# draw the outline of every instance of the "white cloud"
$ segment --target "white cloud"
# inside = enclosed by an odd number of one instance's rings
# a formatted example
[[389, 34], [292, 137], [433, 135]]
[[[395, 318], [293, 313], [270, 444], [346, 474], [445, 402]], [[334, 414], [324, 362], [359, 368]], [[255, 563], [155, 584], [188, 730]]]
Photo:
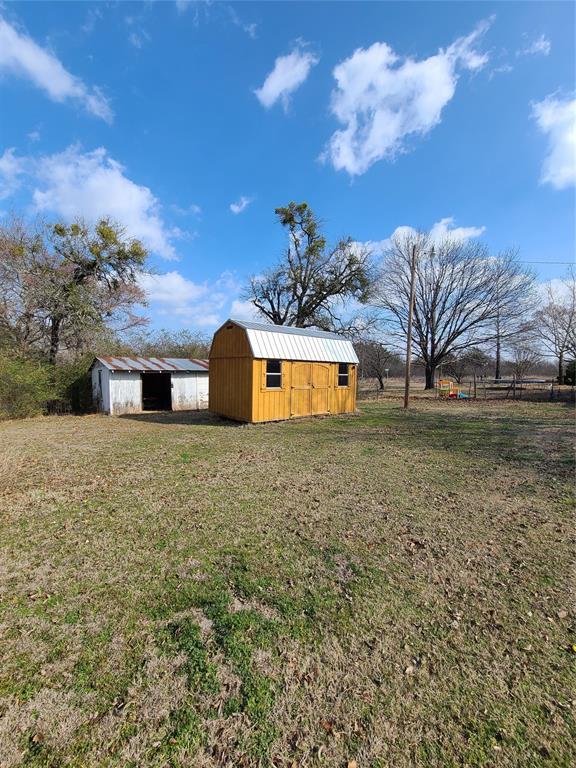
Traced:
[[507, 63], [503, 64], [493, 68], [490, 72], [489, 79], [492, 79], [495, 75], [500, 74], [504, 74], [512, 72], [515, 68], [513, 66]]
[[128, 39], [131, 45], [137, 49], [141, 49], [146, 43], [150, 41], [150, 36], [147, 32], [143, 30], [134, 31], [129, 34]]
[[217, 279], [200, 283], [188, 279], [175, 269], [164, 274], [142, 274], [137, 281], [146, 294], [149, 304], [149, 312], [156, 318], [161, 318], [161, 324], [171, 327], [181, 327], [214, 328], [224, 322], [227, 317], [233, 317], [240, 320], [256, 320], [258, 315], [252, 303], [238, 299], [243, 283], [236, 273], [227, 271], [222, 273]]
[[243, 212], [253, 201], [253, 198], [241, 196], [239, 200], [230, 204], [230, 211], [236, 215]]
[[233, 25], [239, 28], [247, 34], [252, 39], [256, 39], [257, 35], [257, 23], [248, 23], [244, 22], [233, 6], [228, 6], [229, 17]]
[[237, 299], [232, 302], [230, 309], [230, 318], [238, 320], [264, 321], [263, 317], [258, 313], [252, 302]]
[[219, 277], [215, 284], [216, 290], [219, 292], [224, 292], [230, 296], [235, 295], [239, 293], [243, 285], [239, 280], [237, 274], [229, 270], [225, 270]]
[[172, 205], [172, 209], [179, 215], [184, 216], [192, 216], [199, 217], [202, 213], [202, 209], [198, 204], [192, 203], [187, 206], [180, 206], [176, 204]]
[[129, 15], [125, 17], [125, 24], [132, 30], [128, 36], [128, 40], [131, 45], [137, 49], [141, 49], [151, 40], [151, 36], [149, 34], [141, 25], [144, 17], [142, 15], [134, 16]]
[[88, 112], [111, 124], [113, 117], [111, 107], [99, 88], [95, 87], [90, 88], [79, 78], [68, 72], [56, 56], [36, 43], [27, 35], [0, 17], [0, 71], [10, 72], [27, 78], [44, 91], [53, 101], [62, 102], [70, 99], [80, 102]]
[[349, 57], [336, 66], [332, 72], [337, 84], [331, 95], [331, 112], [344, 127], [333, 134], [322, 157], [330, 160], [335, 170], [345, 170], [352, 175], [362, 174], [373, 164], [382, 159], [392, 159], [406, 148], [406, 140], [409, 136], [426, 134], [440, 122], [443, 109], [454, 96], [460, 70], [478, 71], [488, 63], [488, 54], [476, 51], [476, 44], [490, 24], [490, 20], [478, 25], [470, 35], [458, 39], [447, 48], [424, 60], [401, 59], [387, 43], [375, 43], [367, 49], [359, 48]]
[[289, 103], [289, 97], [305, 82], [312, 67], [317, 64], [319, 60], [317, 56], [303, 48], [303, 43], [299, 43], [290, 54], [276, 58], [273, 70], [267, 76], [262, 86], [254, 91], [255, 94], [262, 105], [267, 108], [272, 107], [279, 99], [286, 110]]
[[138, 281], [147, 296], [151, 312], [155, 317], [163, 318], [163, 323], [168, 326], [179, 327], [187, 325], [195, 327], [215, 327], [224, 320], [224, 308], [237, 293], [238, 283], [234, 275], [228, 272], [223, 273], [214, 283], [197, 284], [174, 270], [163, 274], [140, 274]]
[[559, 278], [552, 278], [551, 280], [536, 283], [536, 290], [539, 298], [542, 302], [547, 303], [551, 301], [555, 303], [568, 301], [571, 296], [570, 280]]
[[25, 158], [15, 157], [15, 148], [7, 148], [0, 157], [0, 199], [4, 199], [10, 196], [17, 190], [20, 185], [20, 177], [26, 172], [27, 163]]
[[516, 52], [516, 56], [527, 55], [541, 55], [548, 56], [551, 50], [551, 41], [543, 34], [542, 34], [530, 44]]
[[241, 28], [248, 34], [251, 39], [256, 39], [257, 35], [257, 31], [258, 25], [254, 22], [250, 23], [242, 24]]
[[84, 23], [81, 27], [81, 31], [87, 35], [91, 34], [94, 30], [97, 22], [102, 18], [103, 14], [99, 7], [89, 9]]
[[177, 307], [186, 306], [206, 295], [208, 289], [206, 285], [199, 285], [181, 275], [178, 271], [174, 270], [163, 274], [140, 274], [138, 281], [140, 286], [145, 292], [150, 301]]
[[[485, 226], [475, 227], [476, 226], [462, 227], [453, 226], [455, 221], [453, 217], [446, 217], [433, 224], [429, 231], [430, 239], [435, 243], [440, 243], [448, 239], [455, 241], [465, 241], [472, 238], [481, 236], [485, 231]], [[418, 230], [408, 225], [401, 225], [395, 229], [391, 236], [385, 239], [378, 241], [369, 241], [355, 244], [360, 248], [367, 248], [372, 254], [376, 256], [380, 255], [389, 248], [394, 238], [398, 238], [402, 239], [416, 234]]]
[[41, 136], [40, 132], [37, 130], [36, 130], [29, 132], [27, 135], [28, 139], [32, 142], [37, 142], [40, 140]]
[[108, 155], [103, 147], [83, 154], [78, 146], [71, 146], [63, 152], [41, 158], [35, 163], [34, 176], [37, 186], [33, 193], [33, 201], [37, 210], [55, 212], [67, 219], [81, 217], [92, 220], [105, 216], [110, 216], [125, 226], [129, 235], [140, 239], [148, 249], [167, 259], [177, 258], [171, 239], [179, 236], [179, 232], [168, 228], [161, 216], [160, 203], [148, 187], [139, 185], [125, 175], [123, 166]]
[[447, 217], [434, 224], [430, 231], [430, 237], [435, 242], [441, 242], [447, 239], [461, 241], [465, 241], [472, 238], [481, 236], [485, 230], [485, 226], [477, 227], [454, 227], [454, 217]]
[[175, 4], [177, 10], [179, 14], [185, 13], [188, 9], [191, 4], [191, 0], [176, 0]]
[[555, 95], [550, 95], [542, 101], [532, 104], [532, 115], [540, 130], [548, 137], [548, 151], [543, 164], [541, 176], [541, 182], [550, 184], [557, 189], [562, 189], [576, 184], [576, 98], [561, 98]]

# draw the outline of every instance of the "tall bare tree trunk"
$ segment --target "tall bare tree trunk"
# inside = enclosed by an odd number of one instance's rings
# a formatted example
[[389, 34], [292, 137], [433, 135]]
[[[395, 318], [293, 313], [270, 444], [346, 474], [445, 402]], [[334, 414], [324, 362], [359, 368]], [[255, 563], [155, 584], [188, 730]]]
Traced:
[[435, 370], [436, 367], [430, 364], [426, 364], [425, 369], [425, 389], [429, 390], [434, 388]]
[[564, 355], [563, 351], [560, 351], [558, 359], [559, 363], [558, 364], [558, 382], [561, 386], [564, 382]]
[[495, 379], [499, 379], [501, 376], [501, 346], [500, 331], [498, 326], [497, 329], [496, 343], [495, 362]]

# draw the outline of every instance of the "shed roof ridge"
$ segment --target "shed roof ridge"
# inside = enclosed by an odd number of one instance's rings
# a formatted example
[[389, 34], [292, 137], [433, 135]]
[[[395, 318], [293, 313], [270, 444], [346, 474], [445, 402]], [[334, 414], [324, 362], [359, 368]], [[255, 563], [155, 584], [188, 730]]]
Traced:
[[246, 321], [238, 321], [231, 319], [222, 325], [215, 335], [226, 329], [235, 326], [242, 329], [245, 333], [252, 356], [256, 359], [276, 359], [358, 364], [358, 358], [351, 341], [340, 335], [311, 329], [305, 329]]
[[320, 330], [315, 328], [302, 328], [294, 326], [280, 325], [269, 323], [253, 321], [239, 320], [230, 317], [224, 324], [224, 326], [228, 323], [233, 323], [247, 330], [257, 330], [267, 332], [275, 332], [312, 337], [325, 338], [343, 341], [350, 341], [344, 335], [333, 332]]

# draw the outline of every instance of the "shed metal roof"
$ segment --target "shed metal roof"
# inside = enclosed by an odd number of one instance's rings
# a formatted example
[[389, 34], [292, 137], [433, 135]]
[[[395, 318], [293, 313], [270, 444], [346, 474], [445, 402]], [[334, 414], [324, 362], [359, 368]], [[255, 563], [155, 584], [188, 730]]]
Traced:
[[223, 325], [231, 323], [245, 329], [252, 353], [255, 358], [349, 363], [358, 364], [358, 358], [350, 341], [334, 333], [312, 329], [306, 329], [249, 321], [231, 320]]
[[99, 356], [94, 360], [100, 362], [108, 369], [114, 371], [130, 371], [157, 372], [161, 371], [178, 372], [208, 372], [209, 360], [180, 358], [142, 357], [138, 356], [129, 357], [125, 356]]

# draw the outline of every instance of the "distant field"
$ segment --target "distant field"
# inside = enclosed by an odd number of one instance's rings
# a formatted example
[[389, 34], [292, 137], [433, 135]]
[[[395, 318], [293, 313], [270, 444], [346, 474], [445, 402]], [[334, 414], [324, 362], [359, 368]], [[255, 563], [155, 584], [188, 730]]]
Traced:
[[396, 400], [361, 403], [361, 415], [242, 427], [201, 414], [169, 414], [115, 419], [101, 416], [43, 418], [0, 424], [0, 766], [8, 767], [315, 766], [374, 768], [414, 766], [576, 766], [575, 523], [572, 481], [573, 411], [565, 404], [420, 401], [405, 415]]

